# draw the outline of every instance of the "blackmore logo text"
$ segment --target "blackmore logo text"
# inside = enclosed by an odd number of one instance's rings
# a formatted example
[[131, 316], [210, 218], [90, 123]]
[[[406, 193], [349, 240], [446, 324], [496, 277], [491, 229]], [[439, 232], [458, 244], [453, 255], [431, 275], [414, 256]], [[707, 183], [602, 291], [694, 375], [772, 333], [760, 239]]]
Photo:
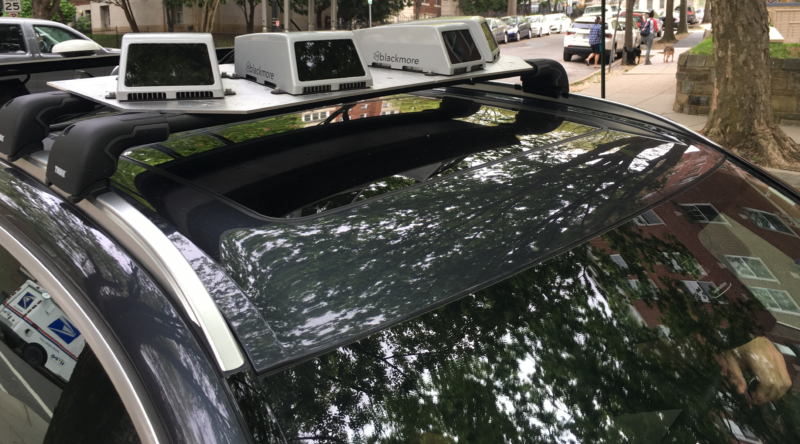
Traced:
[[379, 51], [374, 52], [374, 60], [376, 61], [407, 64], [408, 65], [419, 65], [419, 59], [406, 57], [402, 57], [397, 55], [391, 55], [382, 53]]
[[274, 73], [268, 71], [262, 70], [260, 66], [258, 67], [253, 66], [249, 61], [246, 65], [246, 70], [248, 74], [251, 74], [257, 76], [264, 77], [273, 81], [274, 77]]

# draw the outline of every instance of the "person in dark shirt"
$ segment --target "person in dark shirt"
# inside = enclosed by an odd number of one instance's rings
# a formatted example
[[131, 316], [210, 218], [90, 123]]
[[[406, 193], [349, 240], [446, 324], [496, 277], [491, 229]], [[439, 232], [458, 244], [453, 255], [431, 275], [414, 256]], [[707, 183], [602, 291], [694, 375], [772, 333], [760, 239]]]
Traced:
[[590, 29], [589, 42], [591, 46], [592, 52], [586, 60], [587, 67], [594, 57], [594, 67], [597, 68], [600, 60], [601, 47], [603, 36], [603, 31], [601, 23], [601, 18], [599, 15]]

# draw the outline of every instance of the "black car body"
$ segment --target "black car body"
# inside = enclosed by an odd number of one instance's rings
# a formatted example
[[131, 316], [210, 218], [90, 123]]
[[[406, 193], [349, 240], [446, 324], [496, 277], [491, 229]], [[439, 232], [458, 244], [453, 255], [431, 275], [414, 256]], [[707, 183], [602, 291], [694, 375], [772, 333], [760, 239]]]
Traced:
[[[364, 97], [345, 104], [303, 107], [295, 111], [177, 133], [164, 141], [125, 150], [109, 185], [79, 199], [51, 184], [48, 161], [60, 143], [105, 116], [55, 126], [39, 148], [0, 161], [0, 289], [9, 305], [15, 289], [31, 278], [48, 292], [88, 341], [69, 382], [40, 365], [23, 376], [43, 387], [25, 392], [0, 368], [6, 405], [24, 405], [46, 442], [270, 443], [275, 442], [758, 442], [798, 442], [800, 395], [796, 390], [800, 344], [800, 196], [779, 181], [688, 129], [637, 109], [552, 88], [539, 82], [463, 84], [385, 97]], [[27, 344], [0, 347], [16, 368]]]

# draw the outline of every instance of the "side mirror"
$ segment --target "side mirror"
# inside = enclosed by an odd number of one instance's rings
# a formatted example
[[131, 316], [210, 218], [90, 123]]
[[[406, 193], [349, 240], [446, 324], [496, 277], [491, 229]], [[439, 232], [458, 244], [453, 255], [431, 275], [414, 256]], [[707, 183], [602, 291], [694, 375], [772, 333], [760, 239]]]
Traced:
[[92, 55], [103, 48], [100, 45], [91, 40], [76, 39], [74, 40], [70, 40], [59, 43], [53, 46], [51, 52], [54, 54], [59, 54], [65, 57], [75, 57]]

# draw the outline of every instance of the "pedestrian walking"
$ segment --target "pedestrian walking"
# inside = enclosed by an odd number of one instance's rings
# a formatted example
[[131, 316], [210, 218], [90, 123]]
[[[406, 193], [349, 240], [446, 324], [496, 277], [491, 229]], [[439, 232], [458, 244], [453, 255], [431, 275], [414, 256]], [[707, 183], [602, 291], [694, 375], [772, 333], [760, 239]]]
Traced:
[[595, 23], [590, 27], [589, 42], [592, 52], [586, 60], [586, 65], [589, 66], [594, 57], [594, 68], [597, 68], [600, 61], [601, 53], [601, 46], [603, 39], [603, 32], [600, 15], [595, 19]]
[[641, 35], [646, 46], [646, 50], [645, 65], [651, 65], [650, 58], [649, 60], [651, 50], [654, 40], [655, 31], [657, 26], [653, 18], [654, 16], [654, 11], [650, 10], [648, 14], [648, 17], [646, 21], [642, 26]]

